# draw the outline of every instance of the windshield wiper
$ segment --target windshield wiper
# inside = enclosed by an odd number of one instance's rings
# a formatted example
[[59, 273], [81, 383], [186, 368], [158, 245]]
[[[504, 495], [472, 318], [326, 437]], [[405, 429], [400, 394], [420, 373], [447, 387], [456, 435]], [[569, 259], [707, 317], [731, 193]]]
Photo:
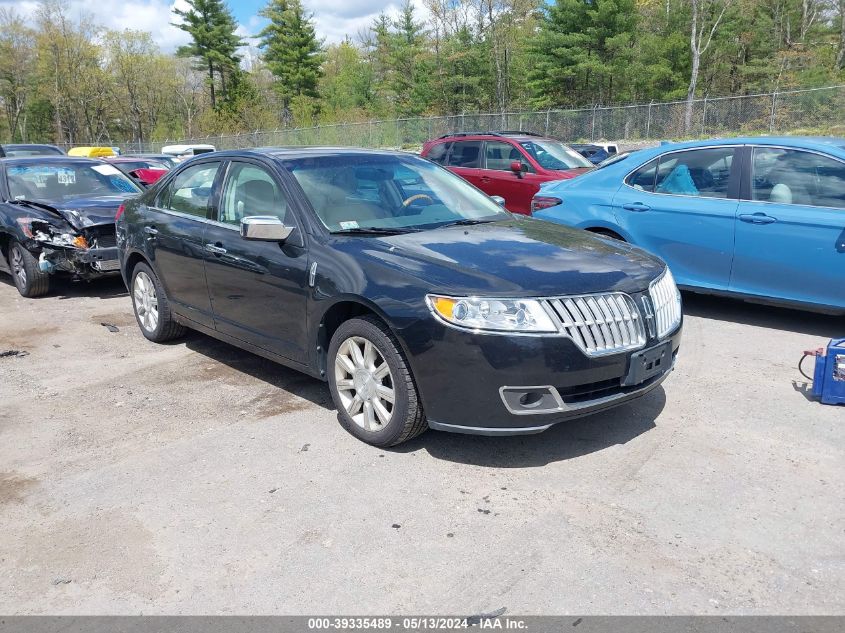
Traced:
[[441, 227], [452, 226], [467, 226], [490, 223], [497, 221], [493, 219], [473, 219], [465, 218], [445, 223], [439, 226]]
[[336, 231], [332, 231], [332, 235], [395, 235], [415, 232], [419, 232], [421, 229], [406, 227], [396, 227], [392, 228], [386, 227], [355, 227], [357, 228], [341, 229]]

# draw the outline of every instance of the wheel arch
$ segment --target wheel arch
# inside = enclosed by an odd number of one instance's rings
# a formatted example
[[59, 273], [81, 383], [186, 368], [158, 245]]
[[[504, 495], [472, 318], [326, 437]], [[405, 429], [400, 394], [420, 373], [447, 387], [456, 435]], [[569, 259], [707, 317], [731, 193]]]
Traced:
[[403, 340], [397, 335], [390, 318], [372, 301], [358, 295], [340, 296], [322, 312], [316, 331], [314, 348], [316, 352], [315, 366], [321, 378], [326, 379], [328, 347], [334, 334], [341, 324], [353, 318], [364, 316], [374, 316], [383, 322], [394, 335], [406, 357], [409, 355]]
[[127, 254], [122, 270], [123, 272], [124, 281], [127, 287], [129, 287], [131, 283], [131, 278], [132, 272], [138, 263], [144, 263], [152, 268], [151, 264], [147, 257], [142, 253], [138, 251], [132, 251]]
[[589, 232], [614, 238], [624, 242], [629, 242], [629, 240], [625, 237], [617, 230], [614, 228], [609, 228], [602, 226], [591, 226], [584, 229]]

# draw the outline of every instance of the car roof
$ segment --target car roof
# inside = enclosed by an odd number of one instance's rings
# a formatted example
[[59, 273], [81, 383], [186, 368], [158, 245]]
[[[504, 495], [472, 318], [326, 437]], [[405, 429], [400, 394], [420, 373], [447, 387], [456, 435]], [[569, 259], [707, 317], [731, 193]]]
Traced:
[[784, 146], [812, 149], [827, 149], [836, 148], [841, 150], [845, 149], [845, 138], [833, 137], [795, 136], [757, 136], [755, 137], [731, 137], [681, 142], [664, 142], [658, 147], [663, 150], [670, 149], [679, 149], [727, 145], [759, 145]]
[[96, 165], [105, 164], [102, 160], [84, 157], [79, 157], [60, 155], [43, 155], [39, 156], [13, 157], [0, 158], [0, 162], [6, 165], [25, 165], [29, 164], [33, 165], [44, 164], [87, 164]]
[[510, 139], [519, 142], [523, 142], [540, 139], [549, 140], [558, 140], [551, 137], [526, 131], [504, 131], [468, 132], [459, 132], [449, 133], [427, 142], [447, 142], [451, 140], [495, 140]]
[[348, 147], [315, 147], [309, 146], [287, 147], [280, 147], [276, 146], [244, 149], [226, 150], [202, 154], [191, 159], [191, 163], [208, 158], [242, 157], [247, 156], [267, 157], [281, 160], [301, 158], [325, 157], [342, 155], [355, 156], [371, 155], [376, 156], [416, 156], [416, 154], [402, 151]]
[[[107, 162], [114, 163], [145, 161], [150, 161], [154, 160], [152, 157], [144, 155], [145, 156], [133, 155], [122, 155], [120, 156], [106, 157]], [[165, 154], [160, 157], [164, 158]]]
[[50, 144], [30, 143], [3, 143], [0, 147], [5, 148], [19, 149], [34, 148], [43, 148], [60, 149], [58, 146]]

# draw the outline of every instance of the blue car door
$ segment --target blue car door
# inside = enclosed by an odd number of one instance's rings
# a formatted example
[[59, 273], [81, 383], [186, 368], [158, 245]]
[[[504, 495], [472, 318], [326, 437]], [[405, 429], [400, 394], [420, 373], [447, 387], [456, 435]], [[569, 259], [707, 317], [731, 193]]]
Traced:
[[741, 293], [845, 308], [845, 162], [822, 153], [776, 147], [757, 146], [753, 148], [749, 174], [737, 212], [736, 248], [730, 290]]
[[668, 152], [650, 161], [628, 175], [613, 199], [613, 207], [618, 226], [631, 242], [663, 258], [670, 265], [678, 284], [727, 290], [730, 279], [734, 242], [734, 225], [738, 205], [742, 148], [737, 146], [719, 146]]

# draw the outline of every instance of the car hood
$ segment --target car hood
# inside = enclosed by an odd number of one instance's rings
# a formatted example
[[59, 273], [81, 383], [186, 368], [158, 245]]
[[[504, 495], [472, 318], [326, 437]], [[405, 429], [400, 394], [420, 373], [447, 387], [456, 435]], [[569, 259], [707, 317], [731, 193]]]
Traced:
[[633, 293], [643, 291], [666, 267], [661, 260], [629, 245], [557, 224], [528, 218], [515, 218], [487, 224], [449, 227], [382, 238], [355, 238], [344, 243], [344, 249], [357, 247], [365, 258], [412, 275], [434, 291], [457, 295], [526, 296], [554, 296], [614, 291]]
[[61, 201], [52, 201], [47, 203], [57, 210], [71, 226], [78, 230], [94, 226], [109, 224], [115, 224], [115, 215], [119, 206], [128, 198], [135, 194], [127, 194], [125, 195], [101, 196], [97, 197], [77, 198]]

